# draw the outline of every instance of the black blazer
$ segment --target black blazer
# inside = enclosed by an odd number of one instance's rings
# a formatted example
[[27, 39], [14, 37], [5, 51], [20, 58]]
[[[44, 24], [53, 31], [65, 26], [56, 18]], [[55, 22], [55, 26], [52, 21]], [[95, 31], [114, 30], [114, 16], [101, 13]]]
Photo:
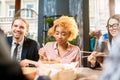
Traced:
[[[39, 48], [37, 42], [29, 38], [25, 37], [24, 39], [22, 51], [21, 58], [21, 60], [25, 59], [29, 59], [34, 61], [38, 61], [39, 58], [38, 51]], [[11, 37], [7, 37], [7, 41], [10, 46], [11, 49], [13, 39], [12, 36]]]

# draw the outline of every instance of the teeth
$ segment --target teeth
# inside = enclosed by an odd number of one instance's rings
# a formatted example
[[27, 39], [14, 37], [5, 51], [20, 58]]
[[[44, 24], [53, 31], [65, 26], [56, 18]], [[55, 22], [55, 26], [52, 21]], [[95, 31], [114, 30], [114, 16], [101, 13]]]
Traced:
[[20, 32], [16, 32], [16, 34], [20, 34]]
[[16, 35], [20, 35], [20, 33], [15, 33]]
[[18, 34], [20, 33], [15, 33]]

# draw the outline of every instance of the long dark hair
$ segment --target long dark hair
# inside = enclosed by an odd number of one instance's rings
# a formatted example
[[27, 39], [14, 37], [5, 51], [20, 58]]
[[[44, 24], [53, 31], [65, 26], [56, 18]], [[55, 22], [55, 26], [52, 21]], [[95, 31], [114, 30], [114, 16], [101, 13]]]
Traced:
[[[109, 20], [112, 19], [116, 19], [120, 24], [120, 14], [116, 14], [112, 16], [108, 19], [107, 24], [108, 27], [109, 24]], [[109, 39], [110, 45], [113, 37], [110, 33], [108, 28], [107, 28], [109, 37]]]

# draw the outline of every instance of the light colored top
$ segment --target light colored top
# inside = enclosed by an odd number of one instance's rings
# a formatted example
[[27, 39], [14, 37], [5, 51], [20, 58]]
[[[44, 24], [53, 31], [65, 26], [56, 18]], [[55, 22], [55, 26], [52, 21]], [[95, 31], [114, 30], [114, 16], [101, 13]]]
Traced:
[[110, 51], [109, 54], [104, 63], [105, 67], [103, 71], [103, 73], [100, 79], [101, 80], [120, 80], [120, 32], [118, 35], [112, 38], [112, 43], [110, 47]]
[[[19, 45], [17, 51], [17, 60], [20, 61], [21, 59], [22, 48], [24, 39], [20, 42], [19, 41]], [[13, 60], [13, 53], [16, 46], [15, 41], [13, 39], [11, 50], [11, 57]]]
[[69, 43], [68, 42], [68, 46], [67, 50], [66, 50], [64, 55], [63, 56], [59, 56], [57, 47], [57, 43], [55, 42], [50, 42], [46, 43], [47, 44], [43, 47], [46, 49], [47, 54], [47, 58], [50, 59], [56, 59], [54, 60], [59, 59], [60, 59], [62, 63], [69, 63], [74, 62], [78, 62], [78, 66], [80, 66], [81, 62], [81, 56], [79, 47], [71, 44]]

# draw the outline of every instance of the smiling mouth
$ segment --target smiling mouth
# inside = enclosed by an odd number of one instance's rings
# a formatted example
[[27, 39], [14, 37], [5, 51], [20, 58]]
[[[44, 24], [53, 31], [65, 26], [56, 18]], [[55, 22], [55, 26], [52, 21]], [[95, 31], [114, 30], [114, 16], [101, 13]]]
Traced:
[[15, 32], [16, 35], [20, 35], [20, 32]]
[[17, 33], [14, 35], [18, 36], [21, 35]]

